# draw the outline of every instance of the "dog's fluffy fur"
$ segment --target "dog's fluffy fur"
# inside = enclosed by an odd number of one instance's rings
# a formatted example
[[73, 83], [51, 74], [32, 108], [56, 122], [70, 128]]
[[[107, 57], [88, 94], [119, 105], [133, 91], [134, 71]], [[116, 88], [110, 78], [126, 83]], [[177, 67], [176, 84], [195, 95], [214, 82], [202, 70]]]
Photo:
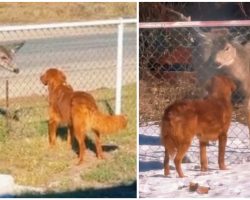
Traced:
[[169, 158], [174, 158], [175, 167], [178, 173], [179, 177], [184, 177], [181, 167], [181, 162], [191, 143], [194, 136], [196, 135], [200, 141], [200, 152], [201, 170], [205, 172], [208, 168], [206, 153], [206, 146], [209, 140], [219, 140], [219, 156], [218, 160], [220, 169], [226, 169], [224, 161], [225, 148], [227, 139], [227, 133], [231, 119], [232, 112], [231, 95], [236, 88], [235, 84], [225, 76], [216, 76], [211, 79], [207, 86], [208, 95], [204, 99], [188, 100], [179, 101], [167, 107], [162, 118], [161, 140], [165, 148], [164, 171], [165, 175], [169, 175]]
[[40, 78], [42, 83], [48, 86], [49, 94], [49, 142], [51, 146], [55, 145], [56, 139], [56, 130], [59, 124], [66, 124], [69, 128], [68, 139], [68, 144], [71, 145], [72, 139], [72, 135], [74, 135], [79, 145], [79, 164], [82, 163], [84, 154], [85, 146], [85, 137], [87, 132], [91, 130], [95, 131], [96, 139], [96, 152], [98, 158], [103, 158], [103, 154], [101, 145], [100, 140], [100, 135], [104, 133], [109, 133], [116, 132], [121, 129], [125, 128], [127, 124], [127, 117], [123, 115], [116, 115], [112, 116], [100, 112], [98, 108], [94, 98], [88, 93], [80, 91], [73, 91], [73, 89], [66, 81], [66, 77], [63, 72], [55, 68], [49, 68]]

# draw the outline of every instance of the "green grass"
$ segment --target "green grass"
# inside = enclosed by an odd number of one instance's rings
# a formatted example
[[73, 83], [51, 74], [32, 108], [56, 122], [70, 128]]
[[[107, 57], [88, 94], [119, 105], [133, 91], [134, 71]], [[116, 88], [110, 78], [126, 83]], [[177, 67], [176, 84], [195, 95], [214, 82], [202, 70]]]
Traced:
[[[19, 116], [21, 121], [10, 120], [10, 126], [11, 130], [8, 136], [4, 127], [6, 121], [4, 117], [0, 117], [0, 131], [1, 135], [0, 140], [0, 173], [8, 173], [13, 175], [17, 184], [44, 187], [50, 191], [57, 191], [61, 192], [76, 189], [85, 189], [86, 187], [107, 186], [120, 183], [124, 184], [136, 180], [136, 84], [123, 86], [122, 111], [128, 115], [129, 122], [127, 128], [119, 133], [110, 135], [102, 135], [102, 145], [113, 145], [119, 148], [105, 153], [106, 160], [98, 160], [93, 152], [94, 142], [92, 139], [93, 134], [89, 133], [89, 140], [87, 144], [89, 148], [86, 153], [84, 165], [80, 166], [76, 166], [77, 160], [77, 155], [75, 151], [67, 148], [65, 137], [57, 137], [57, 147], [51, 150], [48, 145], [48, 141], [47, 108], [47, 104], [44, 97], [36, 100], [28, 101], [28, 99], [14, 100], [10, 106], [11, 110], [21, 109]], [[98, 100], [98, 104], [102, 111], [107, 113], [107, 109], [101, 101], [106, 97], [113, 110], [114, 108], [114, 89], [102, 89], [91, 92]]]
[[105, 162], [105, 161], [97, 165], [94, 169], [89, 171], [86, 173], [82, 173], [81, 176], [82, 179], [89, 181], [104, 183], [124, 182], [133, 181], [136, 174], [136, 170], [135, 170], [134, 166], [136, 166], [136, 160], [133, 154], [134, 153], [128, 153], [124, 152], [120, 153], [118, 151], [114, 156], [109, 162]]
[[1, 142], [5, 141], [7, 135], [6, 124], [6, 120], [2, 117], [0, 117], [0, 141], [3, 141]]

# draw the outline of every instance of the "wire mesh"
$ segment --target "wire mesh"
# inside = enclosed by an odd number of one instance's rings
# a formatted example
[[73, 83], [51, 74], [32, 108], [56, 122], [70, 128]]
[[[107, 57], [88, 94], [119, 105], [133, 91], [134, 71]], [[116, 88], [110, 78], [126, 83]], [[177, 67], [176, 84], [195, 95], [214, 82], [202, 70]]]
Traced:
[[[4, 45], [15, 43], [24, 42], [24, 44], [15, 55], [14, 60], [17, 66], [20, 70], [20, 74], [15, 74], [2, 69], [0, 75], [0, 113], [1, 135], [6, 135], [8, 131], [13, 137], [18, 137], [22, 136], [31, 137], [37, 134], [47, 134], [48, 106], [47, 96], [48, 94], [47, 88], [40, 83], [40, 75], [47, 69], [51, 67], [55, 67], [64, 71], [67, 77], [68, 83], [72, 85], [75, 90], [81, 90], [89, 92], [94, 96], [101, 110], [107, 113], [113, 114], [115, 103], [117, 44], [117, 24], [110, 25], [104, 25], [80, 27], [48, 28], [30, 30], [0, 31], [0, 39]], [[136, 29], [135, 23], [129, 23], [124, 25], [124, 40], [123, 44], [124, 48], [123, 60], [122, 105], [122, 113], [128, 114], [130, 120], [135, 127], [135, 120], [129, 113], [136, 113], [135, 101], [136, 97]]]
[[[226, 38], [230, 41], [237, 38], [240, 45], [244, 45], [248, 41], [250, 28], [247, 26], [211, 27], [194, 27], [140, 28], [139, 35], [139, 77], [140, 75], [139, 86], [140, 90], [139, 95], [139, 116], [140, 126], [139, 130], [140, 134], [139, 139], [140, 146], [139, 148], [140, 170], [156, 169], [163, 168], [164, 148], [160, 143], [160, 121], [166, 107], [178, 100], [200, 98], [205, 95], [204, 85], [212, 76], [218, 73], [225, 73], [225, 71], [218, 69], [214, 59], [214, 45], [207, 44], [203, 37], [209, 37], [213, 40], [217, 37]], [[248, 131], [247, 124], [246, 108], [244, 104], [245, 96], [239, 87], [233, 95], [232, 99], [234, 108], [231, 125], [229, 131], [225, 159], [227, 163], [241, 163], [249, 160], [250, 156]], [[199, 143], [196, 137], [187, 153], [188, 162], [192, 162], [199, 163]], [[207, 147], [208, 159], [210, 163], [217, 163], [218, 153], [218, 141], [209, 143]], [[202, 36], [197, 33], [202, 33]]]

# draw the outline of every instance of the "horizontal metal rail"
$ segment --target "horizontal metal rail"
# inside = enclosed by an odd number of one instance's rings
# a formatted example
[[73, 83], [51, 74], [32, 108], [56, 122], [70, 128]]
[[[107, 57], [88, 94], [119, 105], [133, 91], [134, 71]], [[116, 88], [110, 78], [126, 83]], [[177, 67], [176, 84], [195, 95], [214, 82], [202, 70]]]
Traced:
[[96, 26], [107, 25], [117, 25], [123, 23], [121, 24], [137, 23], [137, 19], [116, 19], [114, 20], [103, 20], [93, 21], [79, 22], [75, 22], [57, 23], [41, 24], [37, 24], [19, 25], [1, 26], [0, 27], [0, 32], [5, 31], [16, 31], [31, 30], [42, 29], [61, 28], [82, 27]]
[[229, 21], [199, 21], [181, 22], [151, 22], [139, 23], [139, 28], [143, 29], [158, 28], [172, 28], [191, 27], [218, 27], [237, 26], [250, 26], [250, 20], [233, 20]]

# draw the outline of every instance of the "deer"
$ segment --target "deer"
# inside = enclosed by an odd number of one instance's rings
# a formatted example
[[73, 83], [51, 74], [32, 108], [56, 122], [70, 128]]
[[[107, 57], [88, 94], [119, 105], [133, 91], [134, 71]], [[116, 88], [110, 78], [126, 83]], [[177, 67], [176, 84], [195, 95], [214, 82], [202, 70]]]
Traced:
[[221, 43], [220, 46], [214, 54], [214, 58], [213, 59], [217, 65], [217, 68], [224, 71], [230, 75], [232, 76], [232, 78], [239, 82], [240, 88], [243, 92], [245, 95], [245, 103], [247, 114], [247, 123], [249, 131], [250, 133], [250, 56], [250, 42], [244, 43], [246, 44], [241, 44], [241, 41], [237, 40], [237, 38], [235, 38], [231, 40], [223, 39], [225, 40], [221, 39]]
[[[0, 67], [4, 69], [17, 74], [20, 72], [19, 68], [17, 68], [15, 63], [14, 61], [14, 57], [18, 50], [23, 46], [25, 42], [18, 42], [20, 43], [16, 43], [10, 44], [0, 45]], [[8, 113], [6, 109], [0, 108], [0, 114], [4, 115], [6, 118]], [[16, 120], [18, 120], [18, 117], [16, 116], [11, 117]]]
[[25, 42], [18, 42], [20, 43], [16, 43], [10, 44], [0, 45], [0, 67], [16, 74], [20, 72], [19, 68], [17, 68], [15, 62], [13, 60], [15, 55], [19, 49], [23, 46]]

